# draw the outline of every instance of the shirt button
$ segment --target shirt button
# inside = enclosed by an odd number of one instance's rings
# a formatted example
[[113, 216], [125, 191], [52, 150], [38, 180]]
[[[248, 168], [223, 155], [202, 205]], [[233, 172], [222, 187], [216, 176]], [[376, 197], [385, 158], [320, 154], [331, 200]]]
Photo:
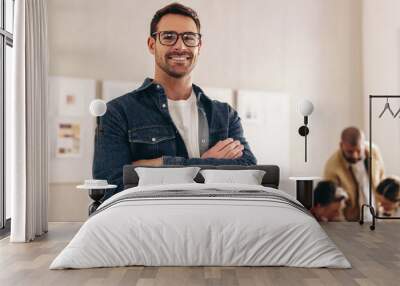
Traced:
[[162, 108], [166, 108], [166, 104], [164, 102], [162, 105]]
[[160, 89], [161, 87], [158, 83], [156, 86], [157, 89]]
[[154, 142], [155, 140], [156, 142], [156, 138], [155, 138], [150, 139]]

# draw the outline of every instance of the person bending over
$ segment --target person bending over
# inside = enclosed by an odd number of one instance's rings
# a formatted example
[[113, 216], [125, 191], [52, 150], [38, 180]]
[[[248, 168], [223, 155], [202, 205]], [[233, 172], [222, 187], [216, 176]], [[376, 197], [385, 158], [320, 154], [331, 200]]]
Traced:
[[383, 179], [377, 188], [378, 210], [379, 215], [389, 216], [393, 216], [398, 213], [400, 201], [400, 178], [394, 176]]
[[[324, 173], [324, 179], [333, 181], [347, 193], [348, 197], [344, 211], [344, 215], [348, 221], [354, 221], [359, 220], [360, 216], [361, 206], [369, 202], [369, 146], [365, 140], [363, 133], [357, 127], [348, 127], [342, 131], [339, 148], [329, 159], [326, 163]], [[372, 163], [372, 202], [375, 208], [376, 204], [375, 198], [377, 186], [384, 177], [384, 166], [382, 157], [377, 146], [372, 145], [371, 151]], [[369, 211], [364, 211], [365, 220], [370, 220]]]
[[320, 181], [314, 191], [314, 202], [312, 207], [311, 212], [315, 217], [319, 221], [344, 221], [343, 210], [345, 206], [345, 201], [348, 197], [345, 191], [341, 188], [337, 186], [334, 182], [330, 181]]

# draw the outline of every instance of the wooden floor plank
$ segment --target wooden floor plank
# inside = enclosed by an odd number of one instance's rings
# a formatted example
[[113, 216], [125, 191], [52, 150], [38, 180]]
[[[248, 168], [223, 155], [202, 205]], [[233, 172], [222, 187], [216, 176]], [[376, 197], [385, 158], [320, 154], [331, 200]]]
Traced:
[[360, 226], [356, 223], [323, 223], [322, 227], [350, 261], [353, 269], [319, 269], [280, 267], [145, 267], [141, 266], [50, 271], [48, 267], [52, 261], [67, 244], [81, 227], [82, 223], [49, 223], [49, 233], [31, 243], [10, 243], [8, 238], [0, 240], [0, 286], [37, 285], [64, 285], [68, 286], [79, 285], [125, 285], [148, 286], [178, 286], [182, 285], [205, 286], [228, 285], [228, 286], [303, 285], [309, 286], [330, 285], [394, 286], [399, 285], [398, 274], [400, 270], [400, 222], [394, 221], [379, 221], [375, 231], [370, 231], [367, 225]]

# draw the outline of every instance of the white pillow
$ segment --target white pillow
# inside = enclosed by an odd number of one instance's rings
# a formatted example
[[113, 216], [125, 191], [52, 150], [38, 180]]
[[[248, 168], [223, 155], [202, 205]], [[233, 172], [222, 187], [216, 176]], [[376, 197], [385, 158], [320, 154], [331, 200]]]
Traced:
[[242, 184], [257, 185], [261, 185], [264, 176], [266, 172], [262, 170], [219, 170], [212, 169], [208, 170], [204, 170], [200, 171], [201, 175], [205, 178], [205, 183], [233, 183]]
[[139, 179], [138, 186], [155, 185], [172, 184], [195, 183], [194, 179], [201, 168], [197, 167], [189, 167], [167, 168], [154, 168], [138, 167], [134, 169], [138, 175]]

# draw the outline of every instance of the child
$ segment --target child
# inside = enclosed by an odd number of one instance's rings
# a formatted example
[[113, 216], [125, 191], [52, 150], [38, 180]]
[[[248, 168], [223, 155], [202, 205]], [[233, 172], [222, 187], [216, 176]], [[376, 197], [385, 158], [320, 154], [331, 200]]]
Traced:
[[345, 204], [345, 199], [348, 197], [345, 191], [341, 188], [337, 186], [334, 182], [330, 181], [320, 181], [314, 191], [314, 202], [313, 207], [311, 210], [312, 213], [318, 221], [344, 221], [343, 211]]
[[398, 211], [400, 199], [400, 178], [392, 176], [384, 179], [380, 183], [377, 188], [377, 192], [378, 212], [379, 215], [388, 216], [392, 216]]

